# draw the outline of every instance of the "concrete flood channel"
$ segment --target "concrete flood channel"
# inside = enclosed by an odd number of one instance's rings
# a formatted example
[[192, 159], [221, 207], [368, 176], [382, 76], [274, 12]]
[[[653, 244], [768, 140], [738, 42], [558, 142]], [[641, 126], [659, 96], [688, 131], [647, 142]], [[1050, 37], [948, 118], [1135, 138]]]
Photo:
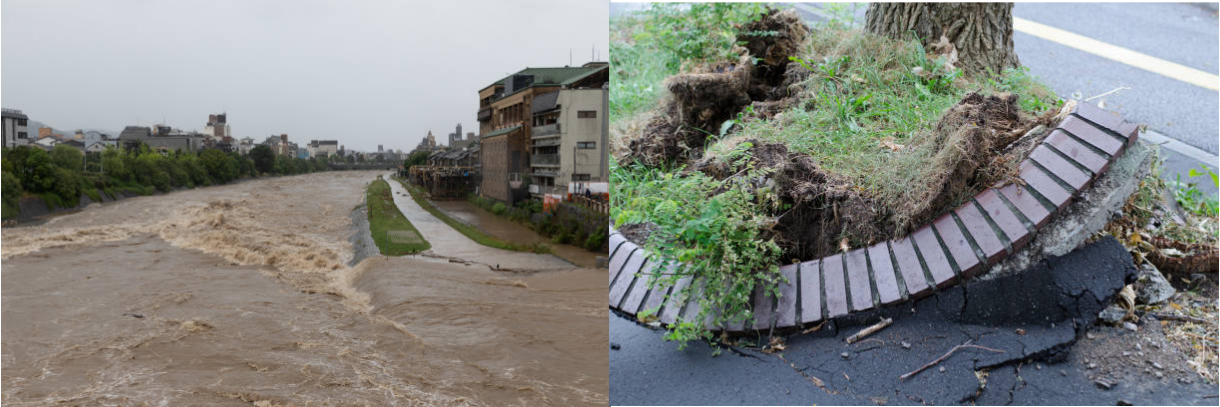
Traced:
[[520, 244], [527, 245], [542, 243], [547, 245], [555, 255], [581, 267], [596, 267], [598, 256], [604, 257], [606, 253], [595, 253], [573, 245], [553, 243], [549, 238], [538, 234], [522, 225], [495, 215], [484, 210], [465, 200], [450, 200], [446, 201], [433, 201], [435, 206], [450, 216], [493, 236]]
[[500, 270], [521, 271], [563, 270], [573, 268], [571, 263], [553, 255], [511, 251], [480, 245], [433, 216], [415, 202], [401, 184], [394, 180], [390, 180], [390, 174], [384, 174], [383, 178], [387, 179], [392, 191], [394, 201], [398, 208], [412, 223], [424, 238], [432, 244], [431, 252], [441, 256], [484, 264]]
[[[396, 202], [436, 250], [434, 255], [391, 257], [375, 255], [348, 266], [355, 253], [349, 237], [369, 233], [348, 215], [362, 203], [365, 185], [382, 172], [352, 171], [263, 179], [94, 206], [38, 224], [3, 228], [3, 352], [3, 403], [14, 405], [603, 405], [608, 402], [606, 343], [591, 339], [608, 335], [600, 302], [602, 270], [579, 268], [553, 256], [499, 251], [474, 244], [396, 194]], [[484, 264], [498, 265], [517, 272], [494, 271]]]

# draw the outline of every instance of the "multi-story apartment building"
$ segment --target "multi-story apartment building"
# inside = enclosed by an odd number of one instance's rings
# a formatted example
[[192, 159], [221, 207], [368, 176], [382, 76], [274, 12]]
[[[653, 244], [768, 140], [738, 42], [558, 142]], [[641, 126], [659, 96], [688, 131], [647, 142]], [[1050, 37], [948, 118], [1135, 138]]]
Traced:
[[298, 146], [294, 143], [288, 141], [288, 134], [273, 135], [267, 137], [263, 144], [267, 145], [272, 151], [274, 153], [281, 156], [294, 157], [297, 155]]
[[226, 112], [221, 114], [210, 114], [206, 125], [204, 129], [203, 134], [209, 138], [218, 139], [224, 139], [232, 136], [231, 126], [227, 122], [227, 116]]
[[[533, 101], [537, 96], [565, 88], [584, 88], [601, 78], [608, 78], [607, 63], [589, 63], [579, 67], [539, 68], [527, 68], [502, 79], [480, 90], [480, 109], [477, 117], [480, 122], [480, 141], [481, 181], [479, 191], [481, 195], [512, 204], [528, 196], [529, 192], [526, 186], [531, 182], [531, 130], [533, 126]], [[606, 83], [606, 79], [600, 79], [599, 85]]]
[[309, 157], [330, 156], [337, 155], [339, 150], [337, 140], [311, 140], [311, 141], [307, 148]]
[[590, 76], [534, 98], [531, 108], [533, 124], [530, 135], [531, 145], [531, 178], [530, 193], [534, 195], [556, 194], [561, 195], [568, 193], [570, 182], [606, 182], [608, 178], [608, 77], [606, 69]]
[[14, 147], [23, 145], [27, 145], [31, 142], [28, 132], [28, 118], [21, 110], [5, 108], [0, 109], [0, 117], [2, 117], [3, 135], [4, 147]]
[[169, 126], [157, 125], [153, 128], [137, 126], [128, 126], [121, 132], [118, 143], [124, 148], [129, 150], [137, 148], [140, 143], [147, 144], [151, 149], [166, 151], [180, 150], [185, 151], [198, 151], [204, 148], [204, 135], [196, 133], [186, 133], [179, 131], [174, 131]]

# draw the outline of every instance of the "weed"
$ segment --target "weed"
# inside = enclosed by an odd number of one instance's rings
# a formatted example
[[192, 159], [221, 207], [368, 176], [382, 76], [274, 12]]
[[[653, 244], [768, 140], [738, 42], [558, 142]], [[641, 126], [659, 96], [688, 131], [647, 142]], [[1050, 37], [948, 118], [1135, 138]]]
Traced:
[[[1176, 202], [1178, 193], [1171, 186], [1174, 182], [1165, 180], [1161, 165], [1163, 161], [1158, 149], [1153, 149], [1154, 154], [1150, 172], [1143, 178], [1123, 208], [1123, 212], [1138, 230], [1148, 230], [1150, 235], [1161, 237], [1186, 243], [1214, 243], [1215, 215], [1208, 216], [1189, 211], [1184, 214], [1187, 218], [1183, 224], [1164, 219], [1159, 222], [1159, 227], [1148, 227], [1155, 219], [1168, 216], [1161, 214], [1170, 210], [1165, 199], [1169, 198], [1162, 191], [1170, 191]], [[1209, 219], [1190, 219], [1193, 217], [1211, 218]], [[1196, 175], [1201, 175], [1207, 171], [1199, 171]]]
[[[718, 180], [696, 172], [680, 177], [663, 169], [636, 167], [626, 171], [617, 169], [618, 163], [612, 163], [611, 182], [615, 199], [611, 214], [617, 224], [651, 222], [656, 225], [645, 245], [662, 260], [662, 265], [655, 268], [654, 284], [674, 284], [679, 277], [693, 274], [699, 276], [703, 294], [692, 300], [700, 301], [702, 311], [690, 321], [683, 321], [666, 337], [684, 344], [688, 341], [704, 337], [702, 324], [693, 321], [711, 320], [717, 325], [743, 321], [753, 317], [748, 303], [757, 284], [772, 284], [778, 275], [778, 258], [781, 250], [773, 240], [761, 240], [760, 232], [770, 224], [770, 218], [755, 209], [755, 201], [760, 197], [737, 184], [764, 176], [767, 170], [748, 168], [745, 176]], [[688, 266], [683, 273], [661, 275], [671, 261], [680, 261]], [[714, 318], [709, 310], [724, 310]], [[735, 158], [745, 162], [744, 152]]]
[[[1177, 202], [1185, 209], [1199, 216], [1216, 217], [1220, 212], [1217, 196], [1209, 196], [1197, 187], [1197, 182], [1182, 182], [1180, 173], [1170, 183], [1174, 188], [1174, 196]], [[1201, 163], [1198, 169], [1189, 169], [1188, 178], [1194, 178], [1209, 175], [1215, 185], [1220, 188], [1220, 180], [1216, 172]]]
[[662, 3], [656, 4], [646, 13], [650, 21], [644, 25], [645, 29], [637, 33], [634, 39], [638, 42], [653, 42], [662, 49], [670, 52], [674, 56], [667, 63], [668, 68], [676, 70], [685, 62], [719, 61], [732, 58], [731, 49], [735, 42], [738, 34], [733, 25], [754, 20], [766, 9], [764, 4], [703, 3], [684, 5]]

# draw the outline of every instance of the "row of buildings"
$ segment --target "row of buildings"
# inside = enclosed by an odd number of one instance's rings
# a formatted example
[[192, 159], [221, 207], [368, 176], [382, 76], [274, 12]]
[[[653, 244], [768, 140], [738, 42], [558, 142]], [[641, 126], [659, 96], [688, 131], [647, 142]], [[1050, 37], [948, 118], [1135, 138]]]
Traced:
[[116, 145], [117, 140], [104, 133], [93, 130], [86, 131], [78, 130], [70, 137], [61, 133], [55, 133], [53, 129], [48, 127], [39, 127], [37, 137], [31, 137], [29, 130], [29, 118], [20, 110], [16, 109], [2, 108], [3, 142], [5, 147], [28, 146], [38, 147], [49, 150], [60, 144], [65, 144], [84, 151], [102, 151], [105, 147]]
[[460, 124], [449, 134], [447, 146], [439, 144], [430, 130], [412, 152], [428, 151], [427, 166], [412, 167], [408, 173], [412, 180], [428, 189], [433, 197], [460, 197], [472, 193], [511, 204], [527, 199], [544, 199], [549, 196], [565, 197], [569, 194], [608, 193], [609, 160], [607, 147], [609, 138], [608, 95], [609, 66], [604, 62], [591, 62], [581, 66], [527, 68], [500, 79], [479, 90], [478, 133], [470, 132], [463, 138]]
[[527, 68], [500, 79], [479, 90], [479, 163], [481, 178], [478, 189], [480, 195], [512, 204], [524, 199], [558, 195], [608, 192], [609, 163], [608, 64], [604, 62], [591, 62], [578, 67], [559, 67]]
[[29, 117], [20, 110], [3, 108], [3, 138], [5, 147], [34, 146], [49, 150], [60, 144], [68, 145], [86, 152], [99, 152], [108, 147], [134, 148], [142, 143], [155, 150], [168, 151], [180, 150], [196, 152], [211, 148], [247, 154], [257, 145], [264, 144], [277, 154], [289, 157], [308, 158], [337, 156], [362, 161], [401, 161], [406, 157], [401, 150], [385, 149], [380, 145], [377, 152], [360, 152], [347, 150], [335, 140], [314, 140], [300, 144], [290, 141], [287, 134], [271, 135], [261, 142], [257, 142], [252, 137], [236, 138], [225, 113], [209, 115], [203, 132], [186, 131], [161, 124], [150, 126], [126, 126], [117, 137], [97, 131], [78, 131], [72, 136], [56, 133], [49, 127], [40, 127], [36, 137], [31, 137], [29, 130]]

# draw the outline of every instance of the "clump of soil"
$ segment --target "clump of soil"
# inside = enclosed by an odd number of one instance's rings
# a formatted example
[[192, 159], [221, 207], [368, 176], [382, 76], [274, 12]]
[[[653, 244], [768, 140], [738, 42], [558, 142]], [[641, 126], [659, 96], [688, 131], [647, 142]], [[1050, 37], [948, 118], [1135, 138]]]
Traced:
[[[737, 40], [742, 43], [751, 56], [759, 59], [755, 73], [756, 83], [752, 86], [751, 98], [755, 100], [777, 100], [788, 96], [785, 86], [779, 86], [785, 82], [794, 83], [804, 80], [803, 77], [792, 78], [787, 75], [790, 69], [788, 57], [800, 54], [802, 45], [808, 40], [809, 29], [801, 20], [800, 16], [795, 11], [789, 10], [782, 12], [771, 10], [762, 18], [741, 27]], [[805, 70], [796, 63], [793, 67], [798, 68], [797, 72]]]
[[[774, 238], [784, 252], [784, 258], [804, 260], [821, 257], [841, 251], [845, 239], [847, 247], [856, 247], [902, 236], [993, 184], [1015, 178], [1015, 164], [1028, 155], [1029, 147], [1037, 144], [1046, 135], [1044, 123], [1052, 118], [1051, 114], [1041, 118], [1021, 117], [1016, 96], [1005, 94], [989, 96], [970, 93], [945, 113], [932, 131], [913, 138], [915, 142], [900, 154], [918, 154], [927, 160], [921, 185], [913, 185], [898, 205], [871, 195], [844, 176], [825, 170], [809, 155], [789, 151], [785, 145], [752, 140], [724, 140], [722, 144], [752, 143], [742, 162], [719, 156], [704, 157], [693, 164], [692, 169], [719, 179], [742, 175], [745, 167], [771, 169], [769, 177], [749, 184], [756, 188], [773, 187], [785, 209], [774, 212], [775, 223], [766, 237]], [[1040, 126], [1042, 131], [1030, 131]]]
[[629, 142], [629, 156], [646, 165], [653, 166], [676, 161], [680, 158], [701, 152], [708, 134], [716, 134], [721, 124], [752, 101], [747, 93], [753, 69], [747, 56], [742, 56], [737, 65], [718, 67], [709, 72], [674, 75], [665, 81], [665, 85], [672, 95], [665, 109], [665, 113], [654, 117], [648, 122], [641, 136]]
[[695, 163], [692, 168], [719, 179], [742, 175], [741, 168], [747, 167], [772, 169], [769, 178], [753, 183], [757, 188], [772, 187], [782, 201], [789, 209], [777, 214], [775, 224], [763, 238], [773, 238], [784, 252], [785, 259], [807, 259], [819, 257], [836, 252], [843, 237], [858, 242], [867, 242], [887, 236], [884, 219], [877, 203], [854, 187], [848, 178], [824, 170], [807, 154], [790, 152], [785, 145], [754, 140], [746, 140], [751, 144], [745, 162], [728, 163], [716, 157], [709, 157]]
[[651, 222], [645, 222], [641, 223], [629, 223], [618, 226], [617, 229], [620, 233], [630, 241], [642, 245], [647, 242], [652, 232], [656, 229], [657, 225]]
[[[809, 29], [793, 10], [779, 11], [771, 9], [759, 20], [742, 27], [737, 39], [747, 46], [738, 50], [741, 55], [736, 64], [723, 64], [704, 67], [694, 72], [676, 75], [666, 80], [664, 84], [672, 95], [665, 104], [662, 114], [651, 119], [640, 136], [629, 143], [626, 161], [634, 161], [651, 166], [698, 159], [709, 135], [719, 134], [721, 125], [751, 103], [776, 101], [795, 94], [788, 89], [806, 78], [809, 73], [799, 66], [790, 69], [788, 55], [797, 55], [801, 46], [807, 42]], [[779, 111], [778, 106], [764, 105], [771, 114]]]
[[932, 132], [916, 140], [911, 147], [915, 150], [924, 149], [930, 158], [926, 173], [926, 187], [912, 189], [903, 204], [895, 207], [895, 225], [902, 233], [928, 221], [945, 210], [975, 194], [980, 189], [1013, 177], [1014, 164], [1020, 161], [1028, 152], [1009, 148], [1039, 124], [1040, 121], [1021, 117], [1017, 96], [1013, 94], [983, 95], [971, 92], [943, 115]]

